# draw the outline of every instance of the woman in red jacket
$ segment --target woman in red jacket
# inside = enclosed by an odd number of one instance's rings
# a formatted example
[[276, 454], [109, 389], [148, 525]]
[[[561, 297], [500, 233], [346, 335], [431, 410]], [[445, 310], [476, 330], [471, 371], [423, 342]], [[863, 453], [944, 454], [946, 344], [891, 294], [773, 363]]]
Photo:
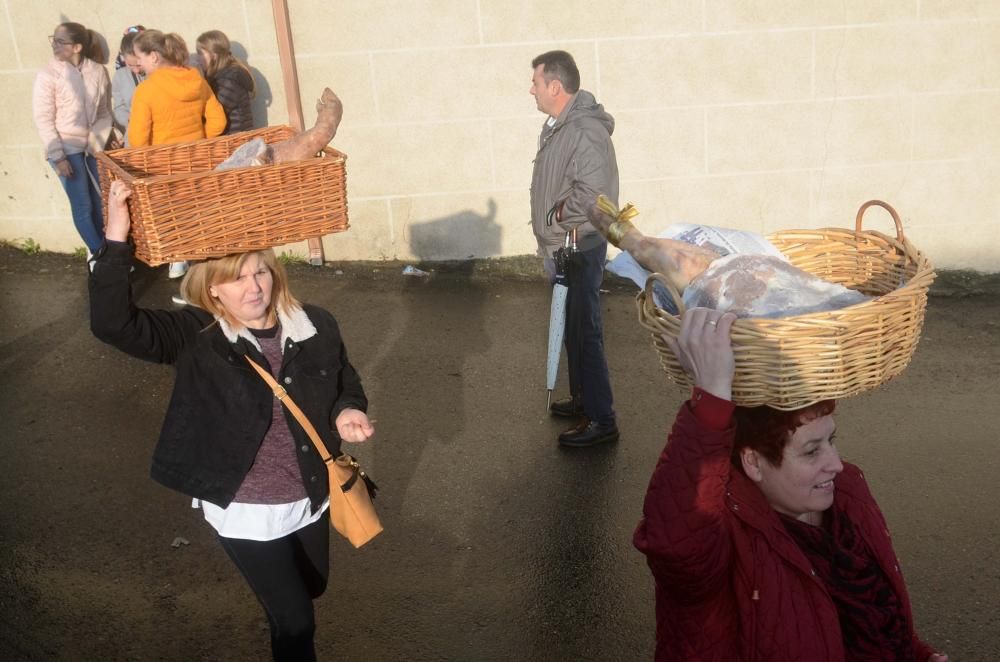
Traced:
[[948, 662], [916, 636], [906, 588], [883, 516], [858, 468], [841, 460], [835, 445], [834, 401], [825, 401], [797, 411], [735, 407], [731, 401], [734, 360], [729, 335], [734, 316], [698, 307], [686, 312], [678, 341], [665, 338], [695, 382], [692, 398], [683, 405], [652, 476], [634, 543], [646, 556], [656, 582], [657, 660], [781, 661], [840, 662], [867, 661]]

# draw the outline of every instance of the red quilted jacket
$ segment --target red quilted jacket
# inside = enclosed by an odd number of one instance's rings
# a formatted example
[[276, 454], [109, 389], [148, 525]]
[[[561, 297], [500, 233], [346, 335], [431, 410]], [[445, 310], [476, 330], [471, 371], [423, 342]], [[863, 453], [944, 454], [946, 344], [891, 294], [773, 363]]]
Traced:
[[[656, 582], [656, 661], [783, 662], [845, 662], [845, 654], [836, 608], [826, 589], [757, 486], [736, 469], [731, 470], [730, 455], [734, 434], [732, 424], [726, 431], [713, 431], [699, 422], [689, 403], [684, 403], [653, 474], [645, 500], [644, 515], [634, 535], [634, 545], [645, 554]], [[843, 472], [837, 476], [833, 507], [844, 511], [871, 548], [901, 601], [909, 629], [913, 633], [912, 612], [904, 582], [883, 515], [870, 492], [860, 469], [845, 462]], [[934, 651], [913, 634], [914, 659], [924, 662]]]

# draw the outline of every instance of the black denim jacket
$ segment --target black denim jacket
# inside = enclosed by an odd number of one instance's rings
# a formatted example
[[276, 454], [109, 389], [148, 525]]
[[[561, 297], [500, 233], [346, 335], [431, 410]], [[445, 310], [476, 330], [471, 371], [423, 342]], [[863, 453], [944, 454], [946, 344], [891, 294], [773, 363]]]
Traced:
[[[181, 493], [227, 507], [247, 474], [271, 422], [273, 392], [245, 361], [244, 353], [263, 366], [268, 366], [255, 339], [246, 331], [238, 335], [208, 312], [190, 305], [178, 311], [139, 309], [133, 304], [130, 283], [131, 249], [126, 243], [112, 242], [98, 255], [90, 281], [91, 329], [96, 337], [139, 359], [174, 365], [178, 374], [153, 458], [151, 473], [154, 480]], [[338, 454], [341, 441], [332, 424], [344, 408], [367, 409], [367, 402], [359, 376], [349, 362], [336, 320], [329, 312], [311, 305], [288, 317], [282, 316], [283, 360], [278, 380], [315, 426], [331, 454]], [[306, 433], [286, 410], [285, 415], [297, 445], [299, 466], [314, 512], [328, 495], [327, 470]]]

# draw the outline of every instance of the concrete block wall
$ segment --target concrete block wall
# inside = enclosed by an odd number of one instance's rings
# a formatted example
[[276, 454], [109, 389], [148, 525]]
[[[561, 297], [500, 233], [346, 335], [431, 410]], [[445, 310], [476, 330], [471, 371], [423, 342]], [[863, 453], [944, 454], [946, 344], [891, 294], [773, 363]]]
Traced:
[[[987, 0], [621, 0], [616, 2], [508, 0], [288, 0], [306, 120], [313, 120], [313, 100], [327, 84], [345, 99], [345, 120], [333, 145], [347, 154], [351, 230], [324, 239], [328, 259], [456, 259], [533, 253], [528, 213], [528, 184], [541, 117], [528, 93], [532, 56], [555, 47], [573, 52], [580, 66], [584, 85], [614, 114], [623, 199], [640, 208], [637, 224], [651, 234], [679, 220], [768, 232], [779, 229], [852, 225], [857, 207], [868, 198], [886, 199], [902, 214], [906, 235], [941, 267], [1000, 272], [1000, 158], [1000, 2]], [[270, 3], [264, 0], [133, 2], [126, 10], [110, 3], [3, 1], [6, 25], [0, 27], [0, 82], [9, 93], [0, 98], [0, 163], [5, 192], [0, 201], [0, 238], [32, 237], [48, 248], [67, 250], [78, 244], [63, 193], [43, 161], [30, 114], [30, 82], [49, 54], [45, 37], [64, 16], [95, 28], [116, 46], [122, 27], [135, 22], [180, 32], [191, 44], [202, 29], [220, 28], [242, 47], [261, 84], [258, 122], [283, 124], [287, 118]], [[874, 209], [865, 226], [890, 232], [889, 216]]]

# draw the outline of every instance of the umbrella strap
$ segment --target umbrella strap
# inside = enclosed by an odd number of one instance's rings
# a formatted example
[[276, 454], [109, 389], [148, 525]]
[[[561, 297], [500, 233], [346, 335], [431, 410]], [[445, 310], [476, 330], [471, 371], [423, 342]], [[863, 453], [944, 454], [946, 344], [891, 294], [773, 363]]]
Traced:
[[559, 206], [559, 203], [557, 203], [547, 212], [545, 221], [547, 226], [552, 226], [554, 218], [555, 218], [557, 210]]

